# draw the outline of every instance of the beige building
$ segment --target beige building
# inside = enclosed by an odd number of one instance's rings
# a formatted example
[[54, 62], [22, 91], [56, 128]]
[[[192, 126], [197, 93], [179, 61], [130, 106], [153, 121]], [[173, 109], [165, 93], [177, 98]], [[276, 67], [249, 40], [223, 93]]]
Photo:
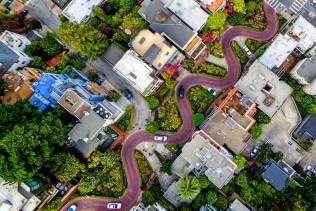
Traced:
[[233, 177], [234, 173], [238, 166], [231, 160], [232, 156], [229, 152], [220, 145], [210, 137], [203, 131], [198, 131], [193, 134], [191, 142], [186, 143], [182, 149], [182, 152], [174, 162], [172, 165], [172, 172], [181, 177], [188, 175], [191, 171], [197, 176], [206, 175], [209, 180], [220, 189], [228, 183]]
[[123, 56], [115, 65], [113, 69], [116, 73], [126, 80], [129, 83], [139, 92], [144, 96], [148, 96], [152, 94], [162, 85], [163, 81], [156, 76], [156, 70], [154, 69], [144, 62], [142, 60], [136, 52], [132, 50], [128, 50]]
[[156, 32], [154, 33], [148, 30], [141, 30], [138, 34], [133, 41], [132, 44], [133, 49], [141, 56], [143, 57], [143, 60], [150, 64], [158, 70], [160, 70], [165, 64], [169, 64], [176, 60], [180, 60], [183, 58], [183, 54], [178, 51], [176, 47], [170, 44], [163, 36]]

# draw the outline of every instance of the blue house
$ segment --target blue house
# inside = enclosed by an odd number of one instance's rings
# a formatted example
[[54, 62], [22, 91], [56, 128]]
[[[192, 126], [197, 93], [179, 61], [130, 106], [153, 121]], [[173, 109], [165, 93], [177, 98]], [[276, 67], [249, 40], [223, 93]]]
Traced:
[[35, 82], [32, 87], [34, 93], [29, 100], [30, 104], [36, 107], [41, 111], [51, 108], [55, 107], [58, 103], [59, 99], [63, 96], [66, 91], [70, 89], [75, 91], [76, 90], [83, 90], [80, 92], [85, 94], [78, 95], [82, 98], [87, 98], [87, 100], [91, 99], [93, 102], [96, 98], [98, 102], [104, 99], [103, 97], [93, 95], [93, 94], [88, 92], [85, 88], [89, 80], [79, 72], [73, 68], [70, 68], [65, 74], [61, 74], [43, 73], [40, 79]]

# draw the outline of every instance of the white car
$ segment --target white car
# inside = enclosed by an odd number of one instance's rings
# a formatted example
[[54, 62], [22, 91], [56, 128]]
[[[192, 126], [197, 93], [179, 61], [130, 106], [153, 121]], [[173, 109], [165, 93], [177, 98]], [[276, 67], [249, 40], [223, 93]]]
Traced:
[[108, 209], [120, 209], [121, 207], [121, 203], [108, 203], [107, 206]]
[[312, 167], [314, 166], [308, 165], [306, 169], [311, 172], [311, 173], [316, 174], [316, 168]]
[[251, 154], [251, 157], [255, 157], [258, 153], [260, 148], [259, 146], [255, 146], [251, 152], [250, 156]]
[[70, 206], [67, 210], [68, 211], [75, 211], [77, 209], [77, 205], [74, 204]]
[[163, 135], [155, 135], [154, 138], [155, 141], [167, 141], [168, 137]]

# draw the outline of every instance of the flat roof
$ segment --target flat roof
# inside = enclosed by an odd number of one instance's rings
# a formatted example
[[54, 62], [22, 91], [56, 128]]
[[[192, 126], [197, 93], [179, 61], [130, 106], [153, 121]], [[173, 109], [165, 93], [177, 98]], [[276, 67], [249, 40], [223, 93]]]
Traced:
[[280, 81], [278, 77], [271, 71], [257, 60], [250, 66], [248, 71], [242, 75], [235, 85], [235, 87], [239, 90], [244, 94], [252, 99], [258, 106], [261, 110], [271, 117], [278, 111], [292, 91], [292, 88], [283, 81]]
[[85, 22], [90, 15], [92, 11], [93, 6], [98, 5], [104, 0], [72, 0], [72, 1], [68, 3], [68, 4], [65, 8], [62, 13], [66, 17], [71, 21], [77, 23]]
[[167, 7], [183, 21], [191, 28], [195, 31], [198, 31], [203, 27], [207, 20], [209, 15], [204, 11], [196, 1], [192, 0], [173, 0]]
[[237, 124], [234, 119], [230, 117], [221, 110], [216, 110], [215, 113], [208, 117], [201, 127], [202, 130], [206, 133], [213, 139], [221, 145], [225, 146], [235, 153], [235, 154], [239, 154], [246, 146], [249, 139], [251, 137], [249, 133]]
[[203, 131], [198, 131], [193, 134], [191, 142], [186, 143], [182, 149], [182, 152], [172, 165], [172, 169], [181, 174], [181, 171], [186, 171], [186, 169], [178, 166], [180, 161], [180, 165], [186, 161], [186, 166], [192, 167], [195, 169], [206, 168], [205, 174], [211, 182], [219, 188], [221, 188], [229, 182], [232, 178], [235, 170], [237, 166], [230, 158], [231, 155], [222, 147], [217, 143]]
[[124, 55], [116, 64], [113, 69], [113, 70], [117, 72], [136, 88], [136, 89], [142, 93], [157, 79], [155, 75], [155, 70], [151, 67], [145, 63], [138, 57], [137, 53], [132, 50], [128, 50]]
[[303, 121], [299, 126], [294, 133], [295, 136], [301, 137], [307, 140], [309, 140], [314, 141], [316, 138], [316, 132], [315, 128], [316, 124], [316, 114], [311, 114], [313, 115], [307, 115], [304, 119]]
[[247, 207], [241, 202], [237, 199], [235, 199], [230, 205], [228, 210], [237, 211], [249, 211], [251, 210]]
[[171, 58], [172, 60], [173, 55], [177, 53], [180, 54], [180, 53], [175, 46], [170, 44], [163, 36], [156, 32], [154, 33], [148, 30], [141, 30], [137, 35], [133, 41], [132, 44], [133, 49], [140, 55], [143, 56], [148, 55], [148, 52], [152, 52], [151, 51], [152, 46], [156, 46], [159, 50], [158, 54], [155, 54], [154, 58], [152, 57], [153, 58], [147, 61], [147, 62], [151, 63], [155, 68], [159, 70], [160, 69], [167, 63], [168, 63]]
[[316, 41], [316, 28], [308, 21], [302, 16], [300, 16], [295, 20], [294, 19], [293, 25], [289, 29], [285, 35], [279, 34], [273, 42], [259, 59], [261, 63], [262, 63], [272, 70], [274, 68], [279, 68], [282, 64], [295, 48], [299, 48], [303, 52], [307, 51], [315, 45]]

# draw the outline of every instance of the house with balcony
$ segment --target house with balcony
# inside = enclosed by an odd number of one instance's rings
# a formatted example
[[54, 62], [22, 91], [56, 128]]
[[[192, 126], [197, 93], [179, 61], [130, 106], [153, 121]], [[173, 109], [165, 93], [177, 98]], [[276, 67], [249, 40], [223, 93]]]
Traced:
[[226, 0], [198, 0], [198, 1], [203, 8], [207, 9], [210, 13], [214, 15], [216, 12], [221, 11], [225, 8], [226, 4]]
[[31, 57], [30, 57], [24, 53], [24, 48], [25, 50], [26, 45], [30, 45], [32, 43], [24, 36], [13, 32], [7, 31], [5, 31], [1, 34], [0, 39], [0, 70], [3, 72], [8, 72], [14, 70], [22, 69], [24, 67], [31, 61]]
[[167, 39], [169, 40], [182, 51], [184, 51], [187, 55], [193, 59], [197, 59], [206, 48], [206, 45], [202, 41], [202, 39], [198, 36], [197, 31], [198, 27], [203, 27], [207, 19], [208, 15], [203, 11], [202, 12], [199, 5], [191, 2], [190, 6], [188, 11], [185, 7], [183, 10], [183, 5], [187, 5], [186, 1], [181, 1], [180, 4], [177, 4], [178, 1], [156, 0], [144, 0], [141, 5], [142, 6], [138, 12], [150, 25], [150, 28], [154, 31], [159, 33]]
[[251, 137], [250, 133], [248, 132], [254, 124], [256, 120], [252, 117], [256, 111], [256, 104], [248, 96], [243, 94], [242, 94], [238, 89], [234, 88], [228, 92], [225, 97], [218, 102], [210, 114], [209, 114], [201, 125], [200, 128], [214, 140], [221, 145], [232, 151], [233, 153], [238, 154], [242, 152], [246, 147]]

